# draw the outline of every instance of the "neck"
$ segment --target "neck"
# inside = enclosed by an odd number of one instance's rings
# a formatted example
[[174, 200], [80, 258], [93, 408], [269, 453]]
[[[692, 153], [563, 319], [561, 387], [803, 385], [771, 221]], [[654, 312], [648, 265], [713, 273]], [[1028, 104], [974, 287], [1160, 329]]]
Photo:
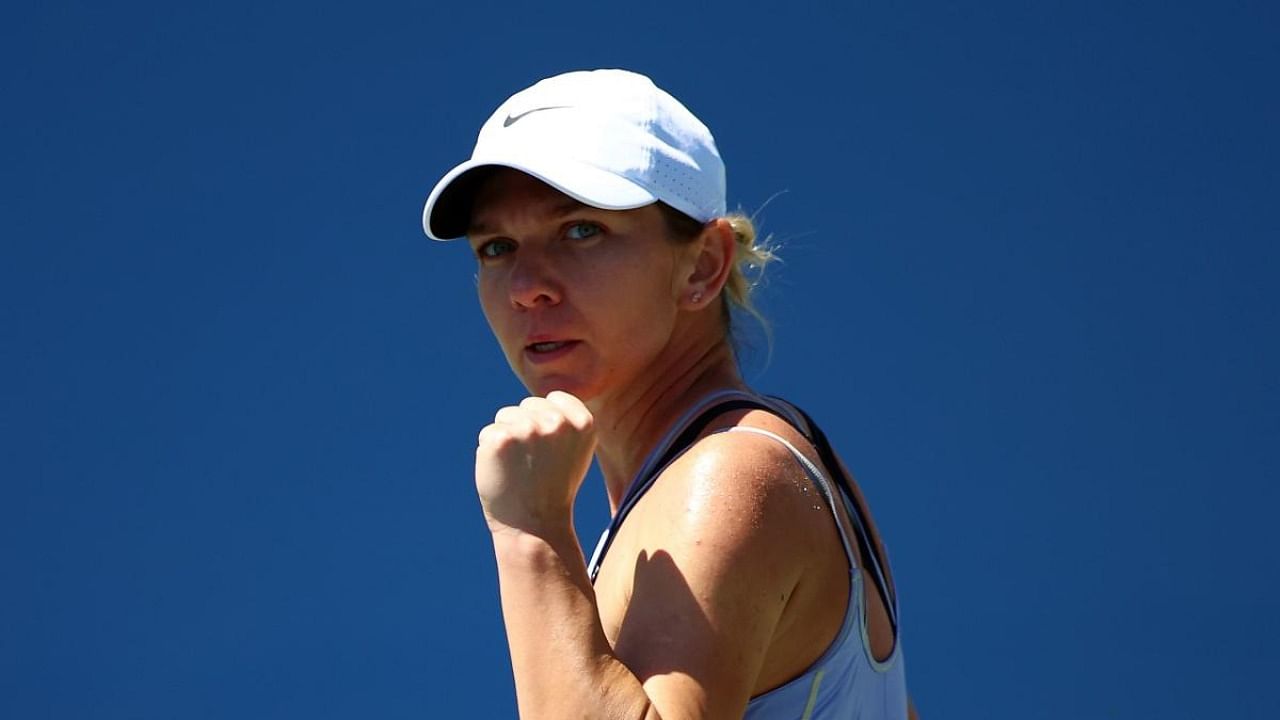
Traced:
[[714, 336], [679, 347], [673, 346], [643, 376], [643, 382], [587, 404], [594, 416], [598, 439], [597, 456], [604, 478], [612, 512], [616, 513], [623, 494], [646, 458], [674, 422], [699, 398], [722, 389], [747, 389], [737, 370], [737, 365], [727, 338], [718, 330]]

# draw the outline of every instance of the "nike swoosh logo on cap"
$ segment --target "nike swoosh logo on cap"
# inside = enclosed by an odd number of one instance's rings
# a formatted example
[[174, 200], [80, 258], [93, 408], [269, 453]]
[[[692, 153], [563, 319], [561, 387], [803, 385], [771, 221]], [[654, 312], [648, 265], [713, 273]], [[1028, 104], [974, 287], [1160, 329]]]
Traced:
[[503, 123], [503, 127], [508, 127], [530, 114], [546, 110], [567, 108], [571, 106], [548, 106], [539, 108], [531, 109], [515, 115], [508, 115]]

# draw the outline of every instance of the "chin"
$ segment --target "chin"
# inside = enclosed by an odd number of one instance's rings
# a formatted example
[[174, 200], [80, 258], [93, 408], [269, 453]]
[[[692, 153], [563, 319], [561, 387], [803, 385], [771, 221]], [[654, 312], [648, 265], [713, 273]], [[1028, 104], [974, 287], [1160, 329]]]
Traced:
[[554, 391], [560, 391], [569, 393], [585, 403], [596, 397], [600, 394], [600, 389], [580, 379], [559, 375], [554, 375], [545, 377], [524, 378], [524, 384], [531, 394], [543, 397]]

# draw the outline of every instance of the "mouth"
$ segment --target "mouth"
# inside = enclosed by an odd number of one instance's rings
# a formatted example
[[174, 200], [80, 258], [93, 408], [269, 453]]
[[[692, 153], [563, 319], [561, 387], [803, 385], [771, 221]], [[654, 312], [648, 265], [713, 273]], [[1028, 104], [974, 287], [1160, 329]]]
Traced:
[[557, 350], [567, 345], [572, 341], [548, 341], [544, 342], [532, 343], [525, 347], [528, 350], [537, 353], [545, 353]]
[[555, 340], [553, 341], [543, 341], [531, 343], [524, 347], [525, 355], [533, 362], [543, 362], [552, 360], [567, 354], [581, 343], [576, 340]]

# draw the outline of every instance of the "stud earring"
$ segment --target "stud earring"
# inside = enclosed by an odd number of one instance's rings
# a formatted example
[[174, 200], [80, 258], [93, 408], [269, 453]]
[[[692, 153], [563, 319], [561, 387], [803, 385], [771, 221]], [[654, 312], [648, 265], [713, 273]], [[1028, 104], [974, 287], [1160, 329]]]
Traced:
[[691, 297], [691, 301], [695, 304], [700, 303], [702, 298], [702, 293], [699, 291], [695, 291]]

